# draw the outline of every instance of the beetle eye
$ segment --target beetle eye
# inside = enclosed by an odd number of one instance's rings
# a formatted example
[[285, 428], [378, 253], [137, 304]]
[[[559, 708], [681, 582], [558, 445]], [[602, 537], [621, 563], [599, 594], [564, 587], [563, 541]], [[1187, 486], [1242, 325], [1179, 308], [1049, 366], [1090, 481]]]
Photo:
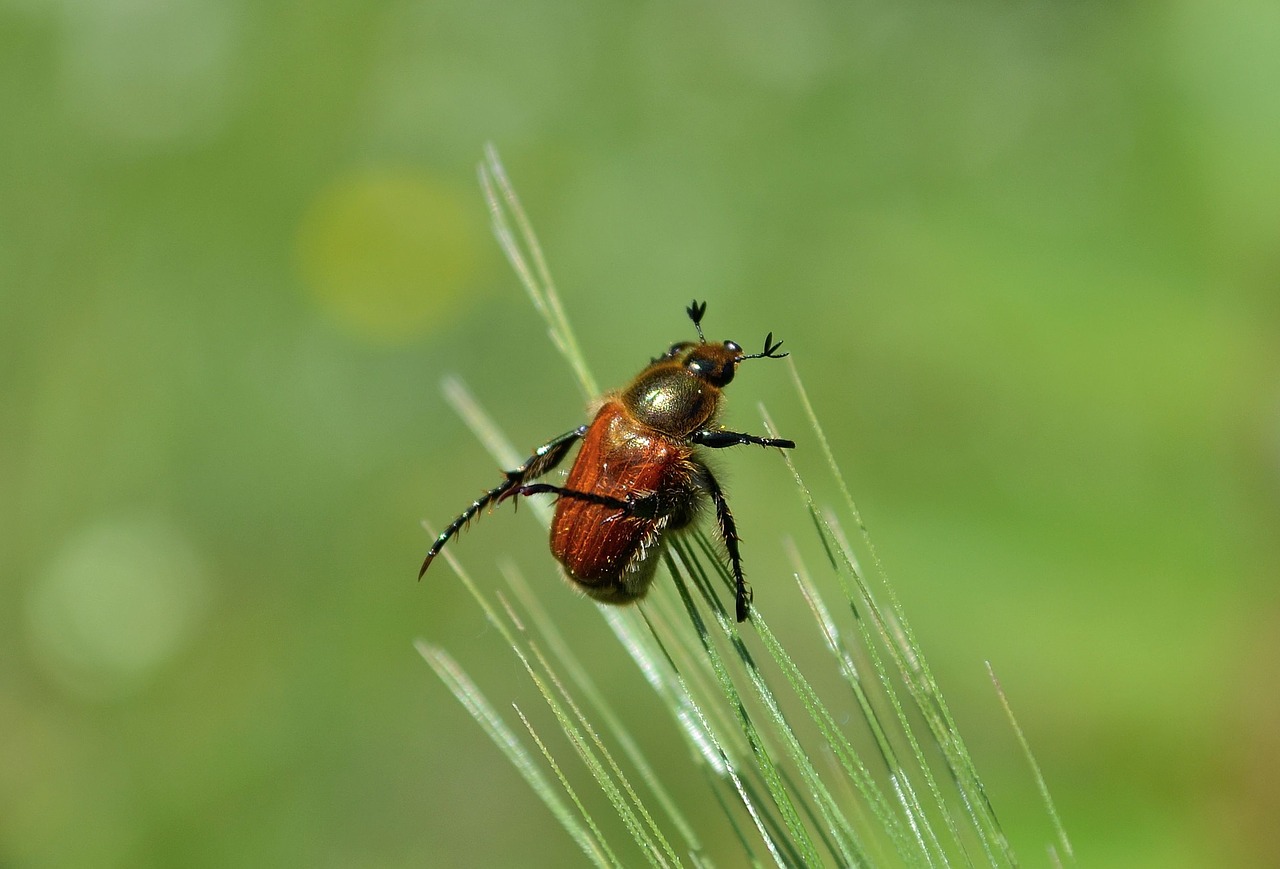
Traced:
[[736, 361], [735, 357], [728, 357], [717, 347], [712, 345], [702, 352], [693, 352], [684, 360], [684, 367], [688, 372], [714, 386], [722, 388], [732, 380]]
[[724, 346], [730, 351], [736, 354], [741, 352], [741, 347], [737, 344], [729, 339], [724, 342]]

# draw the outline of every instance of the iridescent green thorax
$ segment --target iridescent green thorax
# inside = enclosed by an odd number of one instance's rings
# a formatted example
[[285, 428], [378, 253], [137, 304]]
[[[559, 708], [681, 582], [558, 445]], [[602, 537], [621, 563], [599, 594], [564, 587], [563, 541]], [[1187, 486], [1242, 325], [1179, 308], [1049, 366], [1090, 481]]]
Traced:
[[621, 402], [638, 421], [669, 436], [683, 438], [714, 423], [721, 399], [721, 389], [733, 379], [736, 366], [742, 357], [741, 348], [733, 342], [727, 341], [721, 344], [683, 342], [672, 346], [666, 354], [650, 364], [621, 395]]

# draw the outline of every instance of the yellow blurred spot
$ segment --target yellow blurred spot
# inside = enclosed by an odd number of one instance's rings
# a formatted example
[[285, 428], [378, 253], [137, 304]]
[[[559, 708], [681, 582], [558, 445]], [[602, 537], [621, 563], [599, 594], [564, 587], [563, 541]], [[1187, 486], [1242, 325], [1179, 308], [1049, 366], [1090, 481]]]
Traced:
[[477, 245], [475, 222], [459, 197], [426, 176], [409, 172], [379, 172], [346, 177], [320, 193], [303, 217], [298, 230], [298, 256], [303, 279], [319, 305], [340, 324], [366, 339], [401, 342], [426, 331], [449, 311], [469, 285], [475, 269]]

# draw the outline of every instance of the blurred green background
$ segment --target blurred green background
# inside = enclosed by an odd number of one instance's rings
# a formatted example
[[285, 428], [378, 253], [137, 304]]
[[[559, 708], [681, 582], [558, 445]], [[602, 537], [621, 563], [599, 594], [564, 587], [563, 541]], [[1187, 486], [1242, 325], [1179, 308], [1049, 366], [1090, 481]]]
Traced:
[[[753, 346], [772, 329], [793, 353], [884, 558], [1024, 861], [1042, 866], [1048, 826], [981, 666], [992, 660], [1033, 743], [1082, 862], [1091, 867], [1259, 866], [1280, 864], [1280, 543], [1280, 7], [1273, 2], [627, 4], [192, 0], [0, 0], [0, 866], [558, 866], [581, 855], [411, 648], [416, 636], [446, 645], [506, 710], [518, 669], [447, 569], [413, 582], [428, 540], [419, 520], [441, 525], [496, 479], [496, 468], [441, 399], [440, 378], [458, 372], [522, 450], [580, 423], [584, 402], [490, 236], [474, 172], [486, 140], [496, 143], [536, 225], [587, 356], [603, 384], [622, 384], [667, 343], [691, 337], [682, 305], [706, 297], [708, 334]], [[781, 462], [756, 450], [722, 459], [759, 605], [781, 622], [802, 617], [779, 539], [810, 532]], [[467, 533], [457, 550], [482, 577], [509, 557], [545, 588], [545, 606], [600, 665], [624, 708], [643, 684], [589, 605], [559, 586], [536, 523], [503, 510]], [[759, 363], [731, 388], [727, 425], [758, 432], [763, 399], [815, 477], [822, 468], [782, 365]], [[683, 757], [657, 716], [652, 750], [673, 770]]]

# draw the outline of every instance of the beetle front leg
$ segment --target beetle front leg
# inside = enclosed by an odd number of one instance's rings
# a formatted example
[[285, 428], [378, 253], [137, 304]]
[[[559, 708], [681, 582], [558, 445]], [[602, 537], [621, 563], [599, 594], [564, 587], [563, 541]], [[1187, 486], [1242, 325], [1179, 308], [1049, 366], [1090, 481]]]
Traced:
[[767, 438], [725, 430], [701, 430], [694, 433], [690, 438], [694, 443], [714, 449], [724, 448], [747, 444], [755, 444], [764, 447], [774, 447], [788, 449], [794, 449], [796, 445], [790, 439]]
[[436, 539], [429, 550], [420, 569], [419, 580], [423, 576], [433, 560], [449, 540], [489, 504], [503, 500], [531, 480], [546, 474], [561, 462], [575, 443], [585, 435], [589, 426], [584, 425], [557, 437], [536, 449], [533, 455], [517, 469], [505, 472], [506, 478], [503, 483], [486, 492], [458, 516]]

